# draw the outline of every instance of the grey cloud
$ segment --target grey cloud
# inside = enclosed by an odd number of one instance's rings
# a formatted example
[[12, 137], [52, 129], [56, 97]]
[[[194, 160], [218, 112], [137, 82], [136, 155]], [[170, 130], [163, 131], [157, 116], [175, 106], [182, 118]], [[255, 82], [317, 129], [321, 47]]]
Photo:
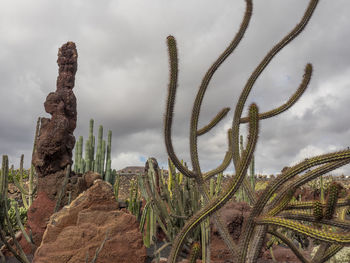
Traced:
[[[83, 135], [87, 138], [89, 119], [95, 118], [95, 136], [99, 125], [103, 125], [105, 137], [108, 129], [113, 131], [113, 168], [122, 169], [129, 159], [140, 164], [139, 155], [154, 156], [165, 166], [167, 159], [163, 135], [163, 122], [169, 73], [166, 35], [173, 34], [177, 40], [179, 56], [179, 78], [173, 127], [173, 137], [176, 153], [190, 165], [189, 144], [189, 126], [193, 104], [199, 86], [206, 71], [230, 42], [239, 28], [245, 7], [245, 1], [221, 1], [214, 4], [210, 1], [201, 1], [200, 10], [197, 1], [128, 1], [105, 1], [103, 5], [94, 1], [30, 1], [20, 5], [12, 1], [3, 1], [0, 10], [0, 31], [3, 36], [0, 40], [1, 135], [0, 153], [9, 155], [11, 162], [18, 166], [20, 154], [25, 153], [25, 167], [29, 165], [37, 116], [49, 117], [44, 110], [43, 104], [48, 93], [55, 90], [57, 74], [57, 49], [68, 40], [76, 42], [79, 56], [75, 92], [77, 98], [78, 118], [75, 136]], [[327, 152], [334, 148], [341, 149], [347, 146], [350, 134], [348, 122], [349, 83], [347, 79], [349, 68], [349, 19], [346, 11], [350, 4], [344, 0], [335, 2], [321, 1], [305, 30], [274, 58], [256, 82], [248, 98], [243, 113], [245, 117], [250, 103], [256, 102], [261, 112], [270, 110], [284, 103], [296, 90], [300, 83], [306, 62], [313, 63], [314, 71], [310, 85], [302, 97], [293, 108], [277, 117], [261, 121], [260, 136], [256, 153], [256, 172], [276, 173], [299, 157], [323, 150]], [[295, 26], [302, 16], [309, 1], [255, 1], [252, 19], [244, 38], [236, 50], [219, 68], [213, 77], [203, 100], [199, 122], [199, 127], [206, 125], [224, 106], [232, 109], [221, 124], [198, 140], [198, 150], [203, 171], [217, 167], [227, 150], [227, 129], [231, 126], [236, 103], [250, 74], [270, 49]], [[241, 126], [241, 133], [246, 135], [247, 124]], [[234, 171], [232, 164], [227, 172]], [[344, 171], [349, 174], [349, 166]]]

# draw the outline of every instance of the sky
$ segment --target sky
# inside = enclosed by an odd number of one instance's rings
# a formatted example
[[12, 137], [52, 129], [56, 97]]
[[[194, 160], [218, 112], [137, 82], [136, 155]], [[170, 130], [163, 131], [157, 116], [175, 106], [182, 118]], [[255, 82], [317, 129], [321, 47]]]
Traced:
[[[47, 94], [55, 91], [58, 68], [56, 63], [58, 48], [69, 40], [75, 42], [78, 50], [78, 67], [74, 91], [77, 101], [77, 126], [74, 132], [75, 137], [84, 136], [84, 143], [88, 136], [89, 119], [95, 119], [94, 133], [97, 138], [98, 125], [103, 125], [106, 140], [108, 129], [112, 131], [112, 168], [118, 170], [128, 166], [143, 166], [148, 157], [155, 157], [162, 168], [167, 168], [167, 154], [164, 141], [163, 130], [169, 71], [166, 37], [171, 34], [176, 38], [179, 58], [179, 75], [172, 134], [174, 148], [179, 160], [183, 159], [191, 169], [189, 138], [191, 112], [198, 88], [205, 73], [231, 41], [238, 30], [245, 10], [245, 0], [200, 1], [188, 0], [154, 0], [150, 1], [136, 0], [121, 1], [65, 0], [1, 0], [0, 7], [0, 153], [9, 155], [9, 163], [19, 168], [20, 156], [24, 153], [24, 167], [29, 169], [37, 118], [42, 117], [52, 117], [43, 109]], [[350, 4], [348, 0], [320, 1], [306, 29], [274, 58], [255, 83], [244, 107], [243, 116], [247, 115], [249, 105], [254, 101], [258, 106], [260, 112], [268, 111], [286, 102], [299, 86], [307, 63], [312, 63], [314, 69], [311, 81], [304, 94], [292, 108], [277, 116], [260, 122], [259, 138], [255, 153], [255, 174], [277, 174], [286, 166], [292, 166], [306, 158], [321, 154], [342, 150], [350, 146], [350, 19], [349, 15]], [[306, 0], [266, 0], [253, 1], [253, 14], [248, 28], [239, 46], [218, 69], [210, 82], [201, 107], [199, 127], [205, 126], [223, 107], [231, 107], [230, 112], [214, 129], [198, 138], [198, 151], [202, 172], [218, 167], [227, 151], [227, 130], [231, 127], [236, 104], [246, 82], [253, 71], [269, 50], [299, 22], [308, 4]], [[350, 175], [350, 164], [330, 173]], [[240, 130], [246, 141], [247, 124], [242, 124]], [[224, 173], [235, 173], [232, 163]]]

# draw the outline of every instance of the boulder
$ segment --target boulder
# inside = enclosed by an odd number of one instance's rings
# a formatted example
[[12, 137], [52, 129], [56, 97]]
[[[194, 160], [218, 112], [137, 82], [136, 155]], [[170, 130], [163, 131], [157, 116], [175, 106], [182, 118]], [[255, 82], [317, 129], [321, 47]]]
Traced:
[[105, 239], [108, 231], [108, 237], [97, 257], [96, 263], [125, 262], [144, 262], [146, 258], [146, 249], [143, 244], [143, 239], [142, 235], [139, 231], [139, 225], [135, 216], [119, 210], [113, 192], [112, 185], [98, 178], [89, 189], [81, 194], [70, 204], [51, 216], [43, 237], [40, 247], [36, 250], [33, 263], [44, 263], [48, 262], [55, 263], [85, 263], [86, 256], [87, 254], [90, 262], [94, 256], [96, 251], [101, 245]]
[[[45, 177], [48, 188], [52, 191], [44, 192], [45, 191], [39, 192], [36, 198], [27, 212], [27, 221], [25, 225], [26, 232], [29, 234], [29, 230], [31, 230], [33, 239], [35, 246], [35, 251], [41, 243], [43, 235], [50, 218], [54, 211], [56, 205], [56, 201], [53, 201], [61, 187], [58, 188], [56, 184], [62, 183], [64, 174], [63, 172], [59, 172]], [[76, 174], [72, 171], [65, 188], [65, 191], [59, 209], [68, 204], [69, 198], [69, 192], [71, 196], [71, 200], [75, 199], [86, 190], [93, 185], [93, 181], [97, 179], [102, 179], [100, 174], [90, 171], [84, 174]], [[21, 234], [17, 234], [17, 239], [25, 252], [26, 253], [34, 253], [31, 246]], [[1, 249], [5, 256], [11, 256], [12, 254], [4, 245]], [[14, 245], [11, 241], [10, 246]], [[13, 246], [17, 252], [19, 251]]]

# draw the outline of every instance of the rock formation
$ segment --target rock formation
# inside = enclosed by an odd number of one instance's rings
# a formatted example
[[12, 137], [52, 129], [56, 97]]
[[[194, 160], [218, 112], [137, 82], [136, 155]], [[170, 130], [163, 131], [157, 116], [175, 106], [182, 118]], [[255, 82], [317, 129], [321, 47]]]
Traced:
[[94, 256], [96, 251], [106, 237], [106, 232], [109, 231], [108, 238], [98, 256], [97, 262], [102, 263], [117, 262], [144, 262], [146, 257], [146, 249], [143, 244], [143, 240], [142, 235], [139, 231], [139, 225], [134, 215], [119, 210], [113, 192], [112, 185], [98, 178], [89, 189], [81, 194], [68, 206], [66, 206], [58, 212], [52, 215], [45, 231], [41, 245], [36, 251], [34, 257], [34, 263], [41, 263], [47, 262], [56, 263], [85, 263], [86, 254], [88, 253], [89, 263]]
[[75, 44], [72, 42], [68, 42], [59, 49], [57, 62], [59, 67], [59, 74], [57, 80], [57, 87], [55, 92], [49, 93], [44, 104], [45, 111], [52, 115], [51, 119], [47, 118], [41, 118], [41, 125], [38, 137], [36, 143], [36, 148], [32, 160], [39, 178], [38, 191], [43, 190], [41, 177], [42, 179], [49, 175], [64, 170], [67, 165], [73, 163], [72, 158], [72, 153], [75, 143], [75, 138], [73, 134], [76, 124], [77, 117], [76, 102], [76, 98], [72, 90], [74, 88], [75, 74], [77, 70], [77, 60], [78, 56]]
[[[31, 229], [35, 245], [39, 246], [48, 221], [54, 210], [57, 201], [57, 197], [60, 192], [64, 178], [65, 178], [67, 165], [72, 164], [72, 153], [75, 143], [75, 138], [73, 134], [76, 124], [77, 117], [76, 102], [76, 98], [73, 92], [78, 57], [76, 47], [73, 42], [68, 42], [59, 49], [57, 62], [59, 66], [56, 91], [49, 93], [44, 104], [45, 111], [52, 115], [51, 119], [47, 118], [41, 118], [41, 125], [32, 160], [38, 176], [37, 181], [37, 197], [28, 211], [28, 220], [26, 226], [27, 233], [29, 229]], [[92, 185], [94, 179], [101, 178], [99, 174], [89, 173], [83, 175], [72, 172], [71, 171], [65, 193], [61, 202], [61, 208], [68, 203], [68, 193], [70, 192], [72, 200]], [[21, 238], [21, 242], [26, 252], [30, 248], [24, 238]]]

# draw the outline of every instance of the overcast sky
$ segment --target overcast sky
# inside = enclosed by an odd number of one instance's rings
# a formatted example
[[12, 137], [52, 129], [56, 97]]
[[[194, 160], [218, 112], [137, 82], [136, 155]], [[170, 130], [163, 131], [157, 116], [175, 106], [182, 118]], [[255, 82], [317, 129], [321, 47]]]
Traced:
[[[177, 39], [179, 62], [179, 79], [173, 127], [173, 145], [178, 156], [190, 165], [189, 140], [190, 118], [194, 100], [202, 78], [209, 67], [232, 40], [240, 25], [245, 8], [245, 0], [200, 1], [190, 0], [131, 0], [125, 1], [59, 0], [1, 0], [0, 7], [0, 154], [8, 154], [10, 163], [18, 167], [21, 154], [25, 156], [25, 168], [29, 168], [37, 117], [51, 117], [45, 112], [43, 104], [48, 94], [56, 90], [58, 48], [69, 40], [75, 42], [78, 50], [78, 67], [74, 91], [77, 101], [78, 121], [74, 134], [76, 139], [82, 134], [87, 140], [90, 117], [95, 120], [94, 133], [97, 138], [98, 125], [103, 125], [105, 140], [108, 130], [112, 130], [112, 169], [121, 169], [126, 166], [143, 165], [147, 157], [156, 157], [161, 166], [166, 167], [167, 156], [163, 135], [163, 117], [165, 110], [169, 72], [166, 37], [171, 34]], [[249, 103], [256, 102], [261, 112], [268, 111], [286, 102], [299, 86], [307, 62], [313, 63], [314, 71], [310, 85], [301, 98], [291, 109], [277, 116], [260, 122], [260, 133], [255, 155], [256, 174], [277, 174], [285, 166], [291, 166], [308, 157], [344, 149], [350, 145], [350, 19], [349, 14], [350, 4], [348, 0], [327, 1], [321, 0], [306, 29], [290, 44], [277, 55], [259, 78], [248, 98], [243, 115], [247, 114]], [[213, 130], [199, 138], [198, 149], [202, 171], [212, 169], [221, 163], [227, 149], [227, 129], [231, 127], [235, 107], [239, 96], [250, 74], [270, 49], [297, 24], [308, 4], [307, 0], [266, 0], [254, 1], [253, 14], [249, 27], [239, 46], [217, 71], [209, 85], [201, 109], [199, 128], [205, 125], [224, 107], [230, 107], [231, 111]], [[350, 175], [350, 166], [346, 165], [333, 173]], [[243, 124], [240, 130], [245, 137], [247, 125]], [[224, 173], [233, 173], [232, 164]]]

